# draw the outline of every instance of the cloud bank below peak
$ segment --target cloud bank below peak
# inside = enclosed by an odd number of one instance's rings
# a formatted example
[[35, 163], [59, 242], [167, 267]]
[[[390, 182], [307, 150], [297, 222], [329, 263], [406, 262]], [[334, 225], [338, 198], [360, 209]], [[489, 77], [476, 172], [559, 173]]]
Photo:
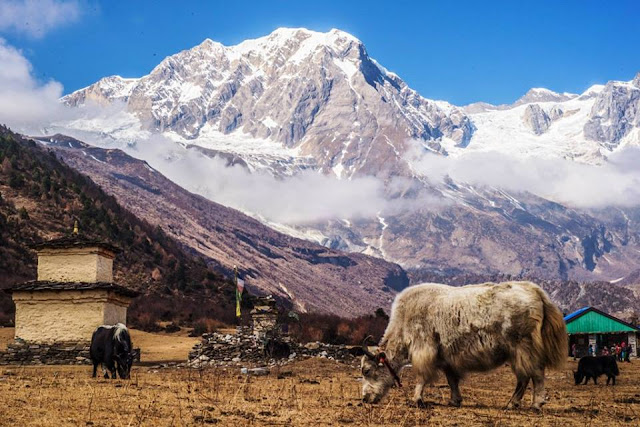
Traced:
[[575, 208], [602, 208], [607, 206], [628, 207], [640, 206], [640, 170], [637, 166], [640, 162], [640, 148], [631, 146], [612, 153], [602, 165], [582, 164], [565, 158], [521, 157], [496, 151], [476, 152], [468, 152], [455, 157], [450, 157], [414, 151], [406, 157], [415, 172], [427, 178], [433, 185], [440, 186], [450, 179], [457, 183], [462, 183], [485, 188], [498, 188], [515, 193], [527, 192], [549, 200]]

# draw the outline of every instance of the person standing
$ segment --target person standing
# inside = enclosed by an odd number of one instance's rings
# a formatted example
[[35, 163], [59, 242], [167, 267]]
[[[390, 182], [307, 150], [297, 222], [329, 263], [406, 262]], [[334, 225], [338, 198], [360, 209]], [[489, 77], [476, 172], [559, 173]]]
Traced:
[[592, 344], [589, 344], [588, 349], [588, 354], [589, 356], [593, 356], [593, 348]]
[[576, 359], [576, 345], [574, 342], [571, 347], [571, 357], [572, 355], [574, 362]]

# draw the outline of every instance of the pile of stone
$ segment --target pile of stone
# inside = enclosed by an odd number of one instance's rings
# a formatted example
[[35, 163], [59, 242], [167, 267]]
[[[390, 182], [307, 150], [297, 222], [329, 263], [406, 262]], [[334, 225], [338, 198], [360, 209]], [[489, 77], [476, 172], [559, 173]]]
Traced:
[[357, 357], [362, 355], [362, 351], [360, 347], [356, 347], [341, 345], [336, 345], [318, 342], [312, 342], [302, 345], [298, 345], [297, 352], [300, 357], [304, 358], [313, 357], [326, 358], [330, 360], [335, 360], [341, 362], [350, 363], [354, 361]]
[[[189, 356], [187, 366], [195, 367], [214, 366], [281, 365], [291, 361], [315, 357], [347, 363], [352, 363], [361, 353], [360, 348], [316, 342], [301, 344], [292, 341], [286, 336], [267, 338], [259, 338], [248, 328], [239, 328], [235, 334], [210, 333], [202, 335], [202, 341], [195, 345]], [[265, 355], [264, 346], [268, 339], [275, 339], [289, 346], [289, 353], [283, 358], [270, 358]]]
[[0, 352], [0, 365], [6, 365], [10, 364], [15, 365], [76, 365], [91, 364], [89, 343], [71, 343], [37, 344], [25, 342], [20, 339], [8, 344], [6, 352]]
[[259, 363], [263, 361], [263, 355], [262, 344], [258, 338], [252, 334], [246, 328], [238, 329], [237, 334], [222, 334], [218, 332], [203, 334], [201, 343], [196, 344], [189, 354], [189, 359], [188, 364], [191, 366], [200, 366], [215, 365], [220, 366], [237, 364], [242, 361]]

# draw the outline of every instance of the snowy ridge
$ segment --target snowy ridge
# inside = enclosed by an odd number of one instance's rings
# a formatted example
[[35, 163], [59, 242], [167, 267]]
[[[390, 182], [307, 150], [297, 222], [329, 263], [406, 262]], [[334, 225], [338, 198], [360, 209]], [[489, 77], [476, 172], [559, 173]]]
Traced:
[[[380, 169], [380, 155], [371, 151], [377, 140], [420, 139], [431, 151], [442, 152], [439, 144], [444, 138], [457, 144], [466, 144], [472, 133], [470, 121], [460, 109], [446, 102], [427, 100], [410, 88], [395, 74], [388, 71], [368, 56], [363, 44], [352, 35], [336, 29], [323, 33], [297, 28], [280, 28], [267, 36], [228, 46], [207, 39], [199, 45], [166, 58], [147, 75], [137, 79], [123, 79], [114, 75], [64, 97], [61, 101], [71, 106], [80, 106], [90, 102], [109, 104], [117, 100], [126, 103], [126, 111], [140, 121], [137, 130], [163, 134], [179, 143], [228, 150], [233, 143], [222, 144], [219, 135], [232, 136], [231, 141], [252, 140], [256, 150], [287, 151], [280, 159], [312, 156], [322, 171], [342, 171], [339, 176], [350, 177]], [[242, 154], [252, 150], [240, 143], [234, 153]], [[405, 151], [404, 142], [393, 143], [396, 150]], [[403, 168], [399, 158], [389, 169]], [[331, 147], [326, 142], [326, 135], [333, 134]], [[262, 167], [273, 168], [268, 159]], [[85, 127], [75, 123], [68, 127]], [[288, 172], [295, 172], [293, 165]]]

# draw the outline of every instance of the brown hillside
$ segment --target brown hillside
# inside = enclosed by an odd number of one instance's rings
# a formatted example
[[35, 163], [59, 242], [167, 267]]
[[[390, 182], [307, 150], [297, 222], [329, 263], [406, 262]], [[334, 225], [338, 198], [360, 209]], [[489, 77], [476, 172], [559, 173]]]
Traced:
[[[201, 259], [185, 252], [175, 240], [166, 235], [160, 225], [152, 225], [138, 218], [119, 204], [114, 197], [108, 195], [90, 179], [74, 170], [59, 160], [53, 152], [0, 126], [0, 288], [5, 288], [13, 283], [36, 278], [35, 253], [28, 249], [29, 245], [69, 233], [75, 220], [79, 221], [81, 234], [86, 237], [106, 240], [123, 249], [115, 261], [115, 278], [118, 283], [140, 290], [143, 294], [133, 302], [130, 312], [130, 321], [135, 326], [151, 329], [158, 320], [189, 322], [208, 317], [229, 322], [233, 319], [233, 286]], [[10, 323], [13, 315], [13, 305], [8, 294], [0, 291], [0, 323]]]
[[269, 293], [283, 301], [291, 301], [298, 311], [330, 313], [345, 317], [370, 314], [380, 307], [388, 310], [396, 292], [409, 285], [409, 281], [403, 269], [396, 264], [377, 258], [357, 253], [347, 253], [283, 234], [242, 213], [185, 190], [142, 161], [134, 158], [120, 150], [94, 147], [63, 134], [38, 138], [70, 166], [88, 176], [134, 214], [152, 224], [162, 225], [164, 231], [195, 254], [220, 263], [227, 270], [237, 264], [252, 293]]

